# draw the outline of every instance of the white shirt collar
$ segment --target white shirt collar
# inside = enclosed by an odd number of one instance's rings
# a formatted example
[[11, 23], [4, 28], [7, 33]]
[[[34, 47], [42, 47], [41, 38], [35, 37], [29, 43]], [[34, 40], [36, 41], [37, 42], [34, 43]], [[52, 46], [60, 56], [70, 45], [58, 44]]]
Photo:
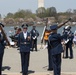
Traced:
[[26, 34], [24, 31], [23, 33], [25, 40], [27, 36], [27, 31]]

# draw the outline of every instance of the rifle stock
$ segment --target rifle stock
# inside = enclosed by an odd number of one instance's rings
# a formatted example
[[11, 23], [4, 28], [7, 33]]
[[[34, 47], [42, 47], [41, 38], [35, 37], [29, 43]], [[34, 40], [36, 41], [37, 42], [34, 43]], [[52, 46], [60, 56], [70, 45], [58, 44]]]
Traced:
[[8, 40], [8, 39], [1, 25], [4, 25], [0, 23], [0, 28], [4, 38], [6, 41], [9, 47], [10, 46], [11, 46], [9, 41]]

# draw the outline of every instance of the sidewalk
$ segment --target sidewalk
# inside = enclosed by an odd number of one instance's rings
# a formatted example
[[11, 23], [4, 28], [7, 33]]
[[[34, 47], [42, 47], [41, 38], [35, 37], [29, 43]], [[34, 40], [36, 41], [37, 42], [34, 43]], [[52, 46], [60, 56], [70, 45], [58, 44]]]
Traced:
[[[45, 72], [43, 73], [41, 72], [39, 73], [32, 73], [27, 75], [53, 75], [53, 73], [47, 72], [49, 73]], [[5, 74], [1, 74], [4, 75], [23, 75], [19, 73], [3, 73]], [[61, 73], [61, 75], [76, 75], [76, 73]]]
[[[49, 71], [47, 71], [48, 67], [48, 54], [47, 49], [43, 49], [39, 48], [42, 46], [38, 45], [38, 51], [36, 51], [38, 52], [34, 51], [30, 53], [30, 58], [29, 71], [29, 75], [53, 75], [53, 73]], [[19, 51], [15, 48], [9, 48], [7, 49], [6, 47], [3, 59], [3, 63], [2, 70], [3, 75], [21, 75], [21, 72], [20, 74], [21, 70], [21, 60]], [[62, 74], [60, 75], [76, 75], [76, 48], [73, 48], [74, 56], [74, 58], [72, 59], [68, 59], [70, 58], [67, 59], [63, 59], [62, 57], [62, 61], [61, 70]]]

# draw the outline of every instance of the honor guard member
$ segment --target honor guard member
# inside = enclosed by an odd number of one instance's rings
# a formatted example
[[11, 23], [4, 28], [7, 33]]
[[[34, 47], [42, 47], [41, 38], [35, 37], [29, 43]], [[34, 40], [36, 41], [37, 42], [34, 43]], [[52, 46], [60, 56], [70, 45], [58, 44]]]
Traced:
[[67, 38], [68, 42], [66, 44], [66, 57], [64, 58], [68, 58], [68, 47], [70, 51], [70, 59], [74, 58], [73, 57], [73, 48], [72, 50], [73, 38], [74, 38], [73, 34], [71, 30], [71, 28], [72, 27], [68, 26], [67, 31]]
[[33, 25], [33, 29], [30, 31], [31, 35], [32, 43], [32, 52], [35, 47], [35, 51], [37, 51], [37, 39], [39, 35], [39, 33], [36, 29], [36, 27], [37, 26]]
[[27, 24], [23, 24], [22, 28], [23, 28], [22, 32], [19, 34], [18, 39], [18, 43], [20, 47], [20, 50], [21, 60], [22, 74], [23, 75], [28, 75], [28, 70], [29, 64], [30, 50], [30, 43], [31, 39], [30, 34], [31, 33], [27, 32], [28, 26], [27, 28]]
[[[1, 72], [2, 68], [2, 64], [4, 52], [5, 47], [6, 43], [1, 32], [1, 29], [0, 31], [0, 75], [2, 75], [2, 70]], [[1, 25], [1, 24], [0, 23], [0, 25]]]
[[52, 56], [52, 60], [53, 64], [54, 75], [61, 75], [61, 54], [63, 51], [63, 49], [61, 43], [61, 39], [62, 39], [60, 34], [57, 33], [57, 24], [53, 24], [55, 25], [50, 26], [50, 28], [52, 31], [53, 32], [49, 35], [49, 39], [48, 39], [50, 47], [50, 52]]

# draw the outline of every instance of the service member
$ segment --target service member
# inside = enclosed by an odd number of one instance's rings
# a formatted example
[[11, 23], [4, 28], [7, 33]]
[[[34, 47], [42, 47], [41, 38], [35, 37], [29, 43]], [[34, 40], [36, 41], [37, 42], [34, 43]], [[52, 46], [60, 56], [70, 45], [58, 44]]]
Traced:
[[36, 26], [34, 24], [33, 27], [31, 31], [30, 30], [32, 42], [32, 51], [33, 51], [35, 47], [35, 51], [37, 51], [37, 39], [39, 35], [39, 33], [36, 29]]
[[27, 28], [27, 24], [25, 24], [21, 27], [23, 27], [23, 31], [19, 34], [18, 39], [18, 43], [20, 47], [20, 51], [21, 59], [22, 73], [22, 75], [28, 75], [28, 70], [29, 64], [30, 50], [30, 42], [31, 40], [30, 33], [27, 32], [28, 26]]
[[1, 32], [1, 29], [0, 31], [0, 75], [2, 75], [2, 70], [1, 72], [2, 68], [2, 64], [4, 52], [5, 47], [6, 43]]
[[50, 26], [50, 28], [52, 31], [52, 32], [49, 36], [49, 40], [48, 38], [49, 44], [51, 48], [50, 47], [51, 52], [50, 52], [52, 56], [52, 60], [53, 64], [54, 75], [61, 75], [61, 54], [63, 51], [63, 49], [61, 43], [61, 38], [60, 34], [57, 33], [57, 25], [53, 24], [55, 25]]
[[[69, 57], [71, 59], [73, 59], [73, 48], [72, 50], [73, 40], [74, 36], [71, 30], [71, 29], [70, 25], [67, 30], [68, 31], [67, 34], [67, 40], [69, 40], [66, 44], [66, 57], [64, 58], [68, 58]], [[70, 51], [70, 57], [68, 55], [68, 47]]]

